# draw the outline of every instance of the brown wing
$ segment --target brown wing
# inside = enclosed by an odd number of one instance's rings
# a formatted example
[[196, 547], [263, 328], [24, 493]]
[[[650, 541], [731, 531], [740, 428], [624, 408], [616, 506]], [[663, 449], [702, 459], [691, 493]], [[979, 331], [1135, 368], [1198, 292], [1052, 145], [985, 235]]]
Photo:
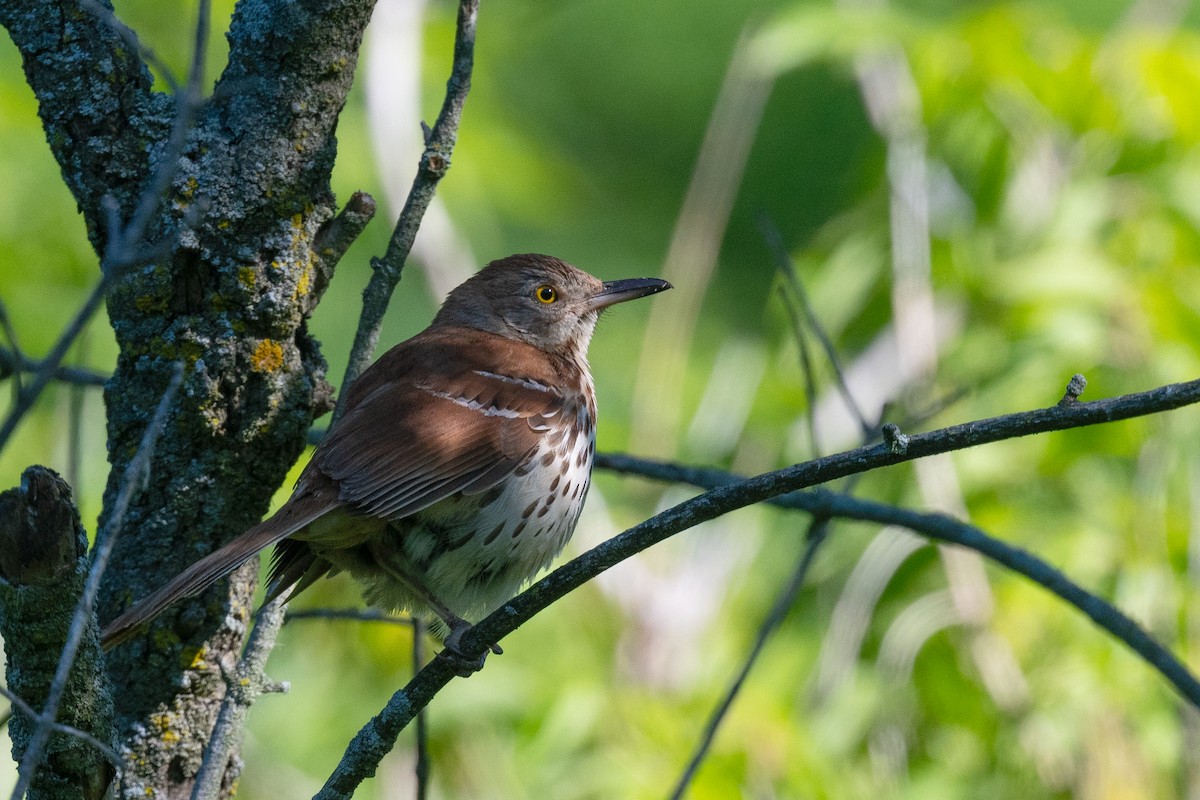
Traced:
[[[553, 368], [545, 356], [532, 347], [468, 328], [431, 328], [392, 349], [366, 371], [346, 393], [347, 412], [322, 441], [290, 500], [277, 514], [196, 563], [112, 622], [102, 634], [106, 648], [132, 637], [137, 629], [175, 601], [203, 590], [266, 547], [299, 533], [316, 519], [343, 505], [360, 514], [393, 519], [403, 518], [457, 492], [480, 493], [503, 479], [531, 455], [548, 423], [562, 411], [563, 397], [555, 387]], [[272, 597], [298, 580], [305, 586], [329, 569], [306, 547], [287, 548], [270, 573]]]
[[467, 328], [432, 329], [394, 348], [357, 381], [346, 412], [318, 449], [309, 468], [319, 469], [339, 487], [339, 500], [357, 513], [400, 520], [457, 492], [481, 493], [510, 474], [532, 454], [551, 421], [563, 412], [564, 398], [554, 379], [553, 367], [543, 353], [530, 346]]

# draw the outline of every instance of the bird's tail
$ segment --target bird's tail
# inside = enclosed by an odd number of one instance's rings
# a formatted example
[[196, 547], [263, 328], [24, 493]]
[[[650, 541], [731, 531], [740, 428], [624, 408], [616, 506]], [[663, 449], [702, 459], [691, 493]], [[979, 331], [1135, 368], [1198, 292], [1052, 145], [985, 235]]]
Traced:
[[190, 566], [165, 585], [121, 614], [102, 631], [102, 647], [106, 650], [134, 638], [140, 629], [177, 601], [201, 592], [267, 547], [288, 538], [336, 506], [336, 494], [298, 491], [276, 514]]

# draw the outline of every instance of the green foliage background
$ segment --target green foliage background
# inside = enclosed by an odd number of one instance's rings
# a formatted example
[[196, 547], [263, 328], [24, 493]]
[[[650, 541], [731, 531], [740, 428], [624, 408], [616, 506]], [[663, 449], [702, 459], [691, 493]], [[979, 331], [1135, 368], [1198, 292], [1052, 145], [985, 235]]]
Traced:
[[[586, 3], [483, 3], [475, 81], [452, 171], [438, 192], [481, 260], [521, 251], [550, 251], [606, 278], [659, 274], [726, 67], [741, 36], [773, 89], [753, 142], [695, 333], [683, 349], [668, 342], [642, 353], [650, 302], [623, 307], [601, 326], [591, 352], [601, 401], [600, 447], [754, 471], [808, 458], [803, 375], [772, 257], [756, 219], [763, 214], [777, 224], [842, 358], [852, 364], [889, 330], [891, 269], [885, 145], [870, 124], [856, 81], [854, 57], [880, 45], [900, 47], [918, 85], [931, 179], [932, 277], [946, 332], [934, 385], [905, 386], [897, 419], [961, 392], [924, 427], [1055, 403], [1072, 372], [1086, 373], [1092, 398], [1193, 378], [1200, 367], [1200, 39], [1197, 12], [1166, 2], [909, 2], [866, 12], [828, 3], [599, 0]], [[969, 625], [945, 615], [946, 562], [926, 545], [880, 579], [878, 601], [861, 613], [862, 645], [838, 669], [830, 691], [817, 691], [822, 647], [844, 632], [833, 609], [877, 530], [837, 525], [801, 595], [727, 720], [690, 794], [692, 798], [1200, 798], [1200, 721], [1149, 668], [1073, 611], [1015, 575], [986, 571], [993, 606]], [[479, 676], [453, 683], [432, 705], [433, 797], [664, 798], [801, 549], [806, 519], [755, 508], [687, 533], [562, 602], [513, 636]], [[993, 445], [953, 457], [970, 519], [999, 537], [1032, 550], [1130, 613], [1199, 668], [1200, 477], [1195, 410], [1167, 416]], [[410, 635], [402, 626], [300, 621], [285, 629], [270, 669], [292, 692], [262, 699], [253, 711], [240, 797], [305, 797], [321, 784], [352, 734], [410, 674]], [[0, 43], [0, 294], [24, 350], [42, 355], [96, 279], [96, 260], [46, 146], [14, 47]], [[0, 458], [0, 485], [14, 485], [25, 465], [44, 463], [72, 477], [87, 525], [96, 518], [106, 470], [100, 393], [54, 387]], [[313, 322], [336, 379], [344, 365], [370, 255], [384, 251], [390, 222], [381, 214], [344, 261]], [[683, 491], [600, 474], [574, 549], [612, 533], [685, 496]], [[186, 63], [192, 3], [127, 1], [117, 10], [170, 65]], [[343, 116], [335, 188], [342, 199], [358, 188], [380, 196], [360, 84]], [[449, 59], [453, 8], [439, 2], [426, 25], [426, 118], [434, 117]], [[383, 334], [388, 345], [424, 327], [434, 309], [418, 270], [407, 272]], [[652, 370], [683, 362], [681, 398], [665, 410], [639, 406], [634, 386], [643, 358]], [[360, 796], [411, 797], [411, 736]], [[859, 489], [874, 497], [921, 506], [909, 466], [871, 476]], [[76, 359], [103, 371], [115, 360], [112, 336], [97, 318]], [[339, 579], [304, 597], [299, 606], [358, 604], [357, 591]], [[74, 394], [82, 394], [81, 453], [73, 465], [68, 424]], [[676, 421], [669, 441], [637, 433], [664, 414]], [[989, 680], [980, 665], [1008, 663], [1013, 670]], [[223, 40], [213, 39], [212, 76], [220, 69]], [[851, 446], [855, 439], [829, 432], [825, 446]], [[213, 18], [227, 21], [232, 3], [223, 0]], [[1013, 660], [988, 655], [997, 641]]]

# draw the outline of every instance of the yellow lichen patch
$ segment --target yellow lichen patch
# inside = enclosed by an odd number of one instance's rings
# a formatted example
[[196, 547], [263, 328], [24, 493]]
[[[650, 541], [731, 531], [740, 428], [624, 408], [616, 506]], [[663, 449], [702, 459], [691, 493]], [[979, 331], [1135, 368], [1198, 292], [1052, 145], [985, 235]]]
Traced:
[[180, 737], [178, 733], [172, 730], [167, 730], [162, 733], [161, 739], [164, 743], [173, 744], [179, 741]]
[[209, 667], [206, 660], [207, 652], [207, 648], [202, 646], [196, 650], [187, 667], [196, 670], [205, 670]]
[[308, 294], [310, 288], [310, 284], [312, 268], [310, 266], [305, 268], [301, 274], [297, 283], [297, 292], [299, 296], [304, 296]]
[[148, 721], [161, 732], [170, 729], [172, 722], [172, 715], [165, 713], [158, 713], [150, 715]]
[[217, 224], [217, 228], [221, 230], [227, 229], [231, 224], [229, 220], [220, 220]]
[[251, 266], [243, 266], [238, 269], [238, 279], [241, 284], [247, 288], [253, 289], [256, 283], [256, 272]]
[[279, 369], [283, 363], [283, 348], [277, 341], [265, 339], [259, 343], [250, 357], [251, 369], [257, 372], [272, 372]]

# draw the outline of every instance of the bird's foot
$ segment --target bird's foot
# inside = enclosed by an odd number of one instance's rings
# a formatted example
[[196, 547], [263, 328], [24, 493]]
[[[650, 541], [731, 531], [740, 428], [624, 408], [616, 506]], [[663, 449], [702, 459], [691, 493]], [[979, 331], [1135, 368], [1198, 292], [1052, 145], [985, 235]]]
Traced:
[[469, 656], [462, 651], [460, 646], [461, 638], [472, 626], [464, 620], [459, 619], [451, 625], [451, 631], [444, 641], [442, 650], [438, 656], [450, 662], [459, 677], [468, 677], [482, 669], [489, 651], [497, 655], [503, 654], [503, 649], [497, 644], [491, 644], [487, 650], [477, 656]]

